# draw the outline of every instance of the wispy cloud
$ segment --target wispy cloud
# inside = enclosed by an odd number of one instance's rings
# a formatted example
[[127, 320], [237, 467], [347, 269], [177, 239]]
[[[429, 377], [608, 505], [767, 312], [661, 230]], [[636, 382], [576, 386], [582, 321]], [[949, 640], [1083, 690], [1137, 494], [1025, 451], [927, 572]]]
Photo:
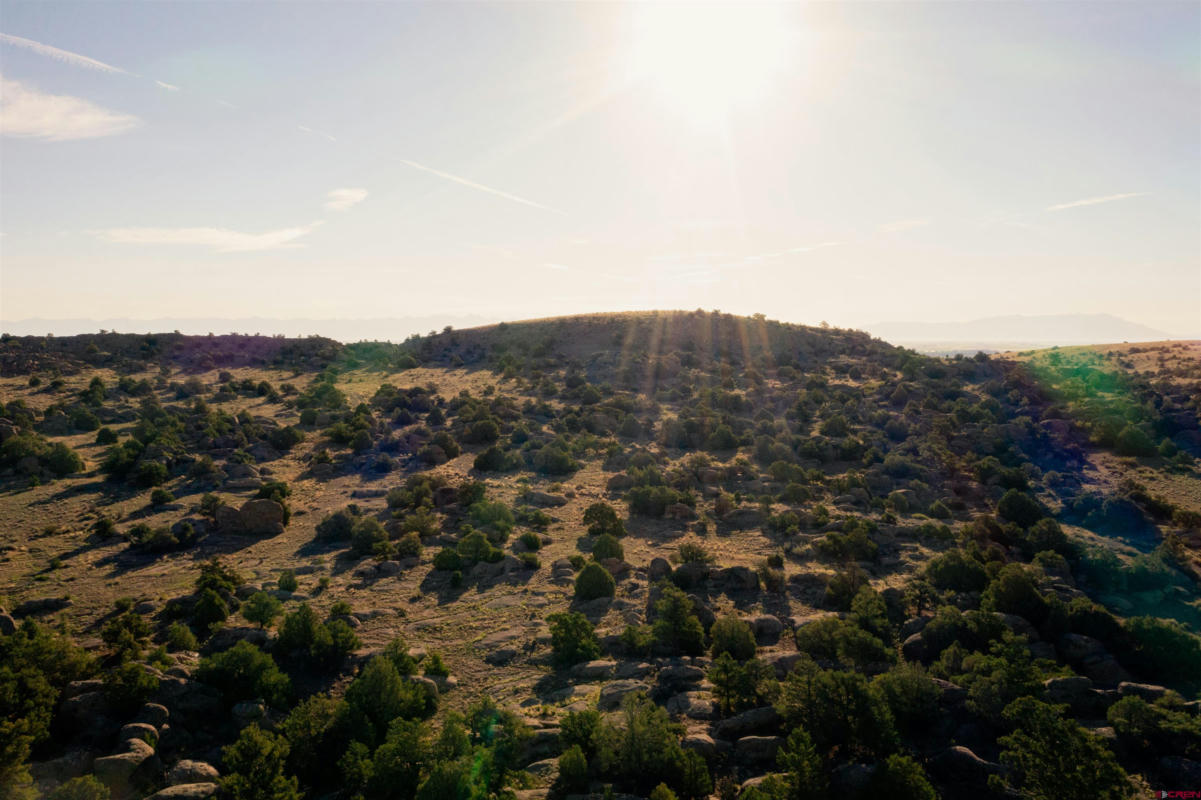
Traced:
[[333, 136], [324, 132], [316, 130], [304, 125], [297, 125], [298, 130], [326, 139], [331, 142], [335, 142], [338, 140]]
[[566, 215], [565, 212], [507, 192], [491, 187], [405, 159], [399, 159], [400, 163], [415, 169], [429, 173], [441, 178], [484, 192], [488, 193], [522, 204], [557, 214]]
[[155, 84], [160, 87], [168, 90], [174, 92], [181, 90], [178, 86], [161, 81], [155, 80]]
[[361, 188], [340, 188], [329, 191], [324, 206], [327, 210], [344, 211], [363, 201], [368, 195], [368, 190]]
[[303, 246], [296, 241], [308, 234], [324, 223], [317, 221], [308, 225], [258, 233], [248, 233], [221, 228], [204, 227], [186, 228], [163, 228], [139, 227], [107, 229], [93, 232], [102, 240], [113, 243], [139, 245], [180, 245], [208, 247], [218, 252], [254, 252]]
[[81, 98], [64, 95], [54, 95], [41, 92], [17, 81], [0, 78], [0, 134], [23, 138], [37, 138], [52, 141], [65, 141], [101, 137], [123, 133], [138, 126], [141, 122], [137, 117], [103, 108]]
[[83, 55], [51, 46], [29, 39], [8, 34], [0, 33], [0, 42], [32, 51], [39, 54], [71, 65], [110, 73], [131, 74], [125, 70]]
[[928, 219], [906, 219], [880, 225], [878, 229], [880, 233], [897, 233], [929, 225], [932, 221]]
[[1137, 197], [1146, 196], [1148, 192], [1135, 192], [1131, 193], [1123, 193], [1086, 198], [1069, 202], [1048, 206], [1046, 211], [1060, 211], [1071, 208], [1101, 204]]

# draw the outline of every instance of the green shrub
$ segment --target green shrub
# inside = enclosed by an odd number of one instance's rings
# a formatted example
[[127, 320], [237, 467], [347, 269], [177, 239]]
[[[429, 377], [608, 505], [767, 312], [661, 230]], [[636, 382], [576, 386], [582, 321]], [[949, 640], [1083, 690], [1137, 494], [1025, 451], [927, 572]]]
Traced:
[[167, 633], [167, 643], [169, 648], [174, 651], [195, 651], [199, 649], [199, 644], [191, 629], [185, 624], [181, 622], [174, 622], [169, 627]]
[[414, 531], [410, 531], [402, 536], [395, 544], [395, 554], [401, 558], [420, 558], [423, 548], [419, 534]]
[[590, 505], [584, 512], [583, 521], [588, 527], [588, 534], [592, 536], [599, 536], [607, 534], [620, 538], [626, 534], [626, 529], [616, 512], [608, 503], [598, 502]]
[[654, 638], [657, 645], [671, 653], [682, 653], [694, 656], [703, 654], [705, 647], [704, 630], [697, 616], [691, 599], [681, 589], [662, 581], [659, 585], [660, 597], [655, 604], [656, 618], [653, 624]]
[[837, 662], [848, 667], [867, 668], [876, 665], [888, 665], [896, 661], [896, 654], [879, 639], [850, 621], [828, 616], [810, 622], [796, 629], [796, 642], [798, 650], [818, 659]]
[[583, 791], [587, 788], [588, 780], [588, 760], [579, 745], [572, 745], [560, 755], [558, 760], [559, 772], [558, 782], [560, 790], [565, 793], [578, 793]]
[[248, 621], [257, 623], [263, 628], [269, 625], [281, 613], [282, 605], [278, 599], [265, 592], [259, 591], [254, 594], [243, 603], [240, 610], [242, 614]]
[[927, 563], [924, 576], [937, 590], [949, 590], [963, 592], [984, 590], [989, 581], [989, 576], [983, 564], [961, 549], [954, 549], [935, 557]]
[[221, 750], [225, 775], [221, 783], [223, 793], [233, 800], [300, 800], [303, 796], [296, 777], [290, 777], [285, 774], [285, 766], [289, 752], [289, 747], [286, 739], [261, 730], [257, 724], [252, 724], [242, 730], [237, 741]]
[[86, 775], [68, 780], [57, 787], [49, 796], [49, 800], [110, 800], [111, 793], [108, 787], [93, 775]]
[[453, 571], [461, 569], [463, 562], [462, 558], [456, 549], [448, 548], [444, 548], [437, 553], [433, 559], [433, 565], [435, 569], [447, 571]]
[[1000, 500], [997, 507], [998, 514], [1003, 518], [1019, 525], [1027, 529], [1045, 516], [1041, 507], [1036, 500], [1027, 493], [1014, 489], [1008, 489]]
[[420, 684], [405, 680], [390, 659], [382, 655], [372, 658], [345, 691], [345, 700], [350, 723], [357, 739], [369, 744], [382, 742], [390, 724], [396, 719], [409, 720], [429, 717], [437, 707], [437, 696], [428, 694]]
[[894, 721], [887, 705], [859, 673], [834, 670], [822, 670], [812, 662], [802, 660], [781, 684], [777, 709], [789, 726], [800, 726], [810, 734], [818, 754], [826, 758], [837, 748], [840, 758], [881, 758], [894, 750], [898, 741]]
[[616, 584], [614, 579], [610, 573], [597, 563], [589, 562], [580, 572], [577, 576], [575, 584], [575, 600], [585, 602], [604, 597], [614, 597]]
[[592, 624], [584, 615], [577, 612], [551, 614], [547, 619], [550, 626], [552, 650], [555, 661], [562, 667], [598, 658], [601, 652], [599, 642]]
[[290, 569], [286, 569], [281, 572], [277, 581], [278, 588], [283, 591], [289, 592], [293, 592], [297, 591], [299, 587], [297, 579], [294, 572]]
[[117, 435], [110, 427], [101, 427], [97, 432], [95, 439], [96, 445], [108, 445], [115, 444], [118, 439]]
[[128, 662], [116, 667], [104, 677], [104, 687], [105, 693], [114, 707], [125, 713], [131, 713], [141, 706], [158, 687], [158, 680], [140, 664]]
[[735, 661], [742, 662], [754, 657], [757, 650], [756, 640], [750, 624], [735, 616], [724, 616], [718, 618], [711, 627], [711, 654], [715, 659], [723, 653], [728, 653]]
[[919, 763], [909, 756], [894, 753], [875, 769], [868, 783], [868, 792], [873, 796], [886, 797], [892, 800], [937, 800], [938, 796]]
[[207, 631], [216, 623], [224, 622], [229, 617], [229, 608], [222, 596], [210, 588], [205, 588], [200, 593], [198, 601], [193, 610], [192, 622], [203, 631]]
[[618, 539], [610, 534], [602, 534], [597, 538], [593, 544], [592, 553], [593, 558], [600, 561], [610, 558], [620, 560], [624, 560], [624, 550]]
[[528, 551], [535, 552], [541, 549], [542, 543], [541, 537], [537, 534], [531, 531], [527, 531], [522, 533], [519, 539], [521, 543]]
[[1010, 769], [1004, 776], [1005, 785], [1024, 796], [1044, 800], [1055, 798], [1099, 798], [1103, 800], [1122, 800], [1131, 796], [1131, 788], [1126, 775], [1102, 740], [1084, 730], [1074, 720], [1062, 718], [1059, 709], [1029, 697], [1022, 697], [1004, 710], [1004, 718], [1013, 728], [1012, 732], [997, 739], [1002, 748], [1000, 762]]
[[197, 670], [198, 679], [213, 686], [222, 692], [228, 702], [232, 703], [259, 698], [276, 707], [284, 707], [291, 692], [290, 682], [286, 674], [280, 671], [272, 657], [245, 640], [237, 642], [231, 649], [202, 659]]

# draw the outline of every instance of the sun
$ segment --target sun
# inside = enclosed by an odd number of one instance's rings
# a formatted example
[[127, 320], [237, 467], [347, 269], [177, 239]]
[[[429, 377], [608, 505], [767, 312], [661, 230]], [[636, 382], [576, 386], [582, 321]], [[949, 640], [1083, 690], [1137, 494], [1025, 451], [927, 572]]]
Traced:
[[732, 108], [764, 101], [776, 80], [796, 62], [798, 40], [787, 13], [789, 6], [775, 3], [647, 3], [630, 5], [628, 37], [622, 58], [626, 80], [633, 85], [653, 90], [665, 104], [698, 121], [723, 116]]

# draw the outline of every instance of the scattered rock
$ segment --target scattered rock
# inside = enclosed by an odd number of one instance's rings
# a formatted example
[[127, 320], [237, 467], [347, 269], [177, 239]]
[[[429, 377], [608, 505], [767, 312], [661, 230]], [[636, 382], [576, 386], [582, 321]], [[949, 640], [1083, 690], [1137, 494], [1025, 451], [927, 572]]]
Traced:
[[525, 493], [521, 499], [525, 504], [541, 508], [547, 508], [564, 506], [568, 502], [566, 497], [534, 490]]
[[759, 736], [753, 735], [739, 738], [735, 744], [735, 756], [742, 761], [756, 763], [774, 761], [778, 750], [783, 742], [783, 738], [779, 736]]
[[618, 680], [606, 684], [601, 690], [597, 707], [603, 711], [609, 711], [618, 708], [626, 695], [636, 692], [649, 692], [649, 686], [643, 682], [632, 680]]
[[1073, 707], [1078, 707], [1090, 697], [1093, 686], [1092, 680], [1083, 676], [1071, 676], [1047, 679], [1044, 683], [1047, 701], [1054, 704], [1067, 704]]
[[218, 789], [218, 784], [213, 782], [202, 782], [169, 786], [149, 796], [146, 800], [205, 800], [216, 796]]
[[951, 782], [971, 784], [984, 784], [992, 774], [998, 774], [1001, 770], [1000, 765], [982, 759], [966, 746], [952, 746], [936, 755], [929, 763], [930, 770], [934, 775]]
[[607, 660], [595, 660], [574, 665], [572, 669], [573, 677], [586, 681], [594, 681], [613, 677], [617, 666], [615, 661]]
[[774, 734], [779, 728], [783, 720], [773, 707], [760, 707], [743, 712], [719, 722], [715, 729], [716, 735], [720, 738], [733, 741], [751, 735]]
[[194, 760], [181, 760], [174, 765], [167, 774], [167, 783], [173, 785], [203, 783], [216, 783], [220, 777], [217, 769], [207, 762]]
[[1148, 702], [1154, 702], [1162, 697], [1167, 693], [1168, 689], [1164, 686], [1123, 681], [1118, 684], [1117, 689], [1121, 696], [1136, 696], [1141, 698]]
[[762, 614], [749, 619], [757, 641], [761, 644], [775, 644], [779, 639], [783, 631], [783, 624], [777, 616]]
[[24, 617], [55, 612], [66, 608], [72, 605], [72, 600], [66, 596], [27, 600], [14, 608], [12, 614], [16, 617]]

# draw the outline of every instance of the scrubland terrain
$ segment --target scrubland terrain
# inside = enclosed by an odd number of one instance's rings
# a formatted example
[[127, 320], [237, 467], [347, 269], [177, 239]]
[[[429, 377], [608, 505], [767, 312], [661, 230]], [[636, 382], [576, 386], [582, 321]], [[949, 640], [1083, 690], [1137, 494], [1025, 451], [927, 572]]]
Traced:
[[850, 332], [699, 312], [600, 315], [519, 322], [413, 338], [399, 345], [260, 337], [101, 334], [62, 338], [4, 337], [0, 355], [0, 796], [69, 798], [552, 797], [608, 793], [650, 798], [987, 797], [1124, 797], [1201, 785], [1201, 473], [1201, 342], [1163, 342], [936, 359]]

